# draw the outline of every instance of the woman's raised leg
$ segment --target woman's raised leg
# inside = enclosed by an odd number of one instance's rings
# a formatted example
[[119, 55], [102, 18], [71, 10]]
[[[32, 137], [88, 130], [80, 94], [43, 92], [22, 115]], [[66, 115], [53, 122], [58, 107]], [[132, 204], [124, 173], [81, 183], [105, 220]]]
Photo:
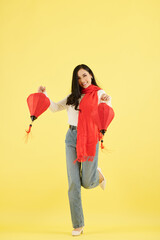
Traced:
[[100, 181], [101, 180], [99, 171], [97, 170], [98, 164], [98, 160], [99, 146], [99, 142], [98, 140], [96, 147], [96, 154], [93, 160], [94, 161], [88, 161], [82, 162], [82, 174], [81, 179], [82, 177], [81, 182], [83, 183], [81, 183], [83, 187], [88, 189], [97, 187], [99, 185]]

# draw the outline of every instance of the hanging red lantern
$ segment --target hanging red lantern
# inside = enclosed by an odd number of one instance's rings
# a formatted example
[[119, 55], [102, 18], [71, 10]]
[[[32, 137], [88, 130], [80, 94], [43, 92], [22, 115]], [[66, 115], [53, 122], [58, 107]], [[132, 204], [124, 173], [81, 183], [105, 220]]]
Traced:
[[[48, 97], [43, 93], [32, 93], [34, 94], [30, 94], [27, 99], [27, 102], [30, 113], [30, 117], [32, 121], [32, 122], [37, 119], [41, 114], [47, 110], [50, 105], [50, 101]], [[28, 136], [29, 132], [30, 133], [32, 125], [32, 123], [29, 125], [29, 129], [26, 131]]]
[[106, 132], [109, 125], [113, 119], [115, 115], [114, 111], [112, 110], [114, 109], [105, 103], [103, 102], [99, 104], [98, 107], [99, 121], [100, 119], [99, 124], [100, 122], [99, 128], [100, 132], [101, 148], [102, 149], [104, 148], [103, 143], [103, 139], [105, 132]]

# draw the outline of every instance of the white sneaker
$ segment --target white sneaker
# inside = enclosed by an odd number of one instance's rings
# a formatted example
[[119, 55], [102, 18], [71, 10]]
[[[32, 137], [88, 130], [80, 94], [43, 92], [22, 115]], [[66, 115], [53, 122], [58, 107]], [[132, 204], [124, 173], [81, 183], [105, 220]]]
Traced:
[[103, 174], [102, 173], [101, 168], [98, 167], [97, 169], [102, 175], [104, 179], [100, 184], [99, 184], [102, 189], [104, 190], [106, 185], [106, 180]]
[[83, 233], [83, 226], [82, 229], [78, 231], [73, 230], [72, 232], [72, 236], [77, 236]]

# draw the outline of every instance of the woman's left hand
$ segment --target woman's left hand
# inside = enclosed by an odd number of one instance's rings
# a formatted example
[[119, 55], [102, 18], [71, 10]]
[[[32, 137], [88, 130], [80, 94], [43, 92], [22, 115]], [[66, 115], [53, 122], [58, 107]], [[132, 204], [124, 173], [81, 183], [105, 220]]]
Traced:
[[99, 100], [106, 101], [107, 101], [111, 99], [111, 97], [110, 96], [106, 94], [102, 94], [101, 99]]

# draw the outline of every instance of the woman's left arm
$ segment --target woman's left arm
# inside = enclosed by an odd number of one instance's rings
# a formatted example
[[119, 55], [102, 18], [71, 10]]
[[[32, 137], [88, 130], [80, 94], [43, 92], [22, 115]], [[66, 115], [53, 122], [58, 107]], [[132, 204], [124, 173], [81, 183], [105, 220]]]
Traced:
[[107, 94], [106, 93], [104, 90], [99, 90], [98, 93], [99, 103], [104, 102], [111, 107], [112, 107], [111, 100], [111, 96], [110, 96]]
[[108, 95], [104, 93], [103, 95], [102, 93], [100, 100], [103, 101], [107, 101], [111, 100], [111, 96]]

